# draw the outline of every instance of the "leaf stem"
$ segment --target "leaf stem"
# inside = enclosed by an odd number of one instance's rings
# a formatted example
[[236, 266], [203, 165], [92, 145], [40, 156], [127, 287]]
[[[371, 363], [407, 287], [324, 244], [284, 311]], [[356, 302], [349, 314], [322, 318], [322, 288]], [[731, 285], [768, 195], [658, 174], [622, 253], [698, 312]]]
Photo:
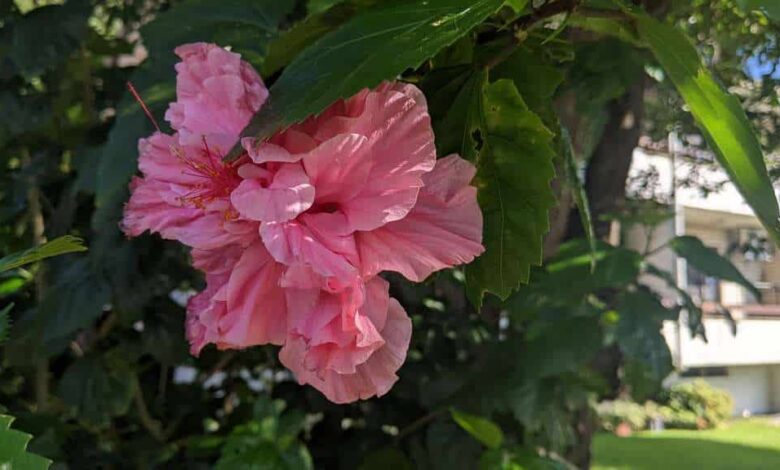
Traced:
[[154, 439], [160, 442], [165, 442], [166, 438], [163, 431], [161, 423], [152, 417], [145, 402], [140, 384], [136, 377], [135, 384], [134, 400], [136, 407], [137, 413], [141, 424], [149, 433]]
[[549, 2], [536, 9], [530, 14], [519, 18], [508, 26], [514, 31], [511, 42], [504, 47], [484, 64], [484, 68], [490, 70], [508, 58], [523, 41], [527, 35], [526, 31], [538, 23], [550, 17], [563, 13], [572, 13], [580, 4], [582, 0], [557, 0], [559, 1]]
[[443, 413], [447, 411], [447, 408], [442, 408], [433, 411], [417, 419], [405, 427], [401, 429], [395, 437], [395, 441], [397, 442], [401, 440], [407, 436], [415, 432], [422, 427], [423, 427], [437, 418]]

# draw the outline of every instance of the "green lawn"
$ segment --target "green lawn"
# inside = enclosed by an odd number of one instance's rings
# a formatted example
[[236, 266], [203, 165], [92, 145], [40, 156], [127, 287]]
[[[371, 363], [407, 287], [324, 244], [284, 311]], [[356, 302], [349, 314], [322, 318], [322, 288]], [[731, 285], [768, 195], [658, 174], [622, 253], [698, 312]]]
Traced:
[[780, 426], [773, 425], [768, 420], [750, 419], [732, 422], [720, 429], [704, 431], [689, 431], [669, 430], [661, 432], [642, 432], [628, 438], [620, 438], [613, 435], [604, 434], [597, 436], [594, 446], [594, 470], [641, 469], [653, 470], [700, 469], [780, 469]]

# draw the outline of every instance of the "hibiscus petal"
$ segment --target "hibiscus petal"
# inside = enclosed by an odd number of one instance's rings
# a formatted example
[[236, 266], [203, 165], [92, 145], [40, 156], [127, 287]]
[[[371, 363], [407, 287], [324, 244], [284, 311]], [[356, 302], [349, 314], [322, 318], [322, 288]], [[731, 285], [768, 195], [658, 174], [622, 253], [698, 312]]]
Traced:
[[347, 216], [351, 230], [370, 230], [404, 217], [414, 205], [422, 182], [421, 176], [431, 170], [435, 163], [435, 150], [432, 130], [425, 100], [420, 90], [412, 85], [385, 83], [376, 89], [362, 92], [344, 102], [337, 102], [321, 115], [305, 122], [294, 129], [311, 135], [314, 140], [320, 142], [319, 146], [304, 156], [304, 165], [316, 189], [315, 207], [321, 202], [338, 202], [338, 209]]
[[438, 270], [469, 262], [484, 251], [482, 244], [482, 215], [476, 199], [476, 189], [468, 184], [476, 172], [472, 164], [453, 154], [438, 161], [433, 171], [425, 176], [426, 185], [421, 191], [416, 205], [406, 217], [372, 231], [355, 233], [355, 239], [359, 251], [362, 276], [370, 276], [386, 270], [399, 272], [409, 279], [418, 282]]
[[222, 274], [227, 273], [233, 269], [243, 253], [244, 249], [241, 245], [234, 244], [210, 250], [197, 249], [193, 249], [191, 253], [193, 267], [209, 274]]
[[316, 199], [318, 204], [325, 204], [333, 202], [344, 203], [352, 199], [366, 186], [372, 163], [370, 156], [366, 152], [367, 137], [356, 134], [343, 134], [334, 137], [303, 156], [303, 163], [306, 171], [312, 183], [316, 188]]
[[162, 182], [134, 177], [130, 182], [131, 197], [125, 206], [122, 227], [123, 231], [129, 236], [137, 236], [146, 231], [160, 233], [166, 238], [174, 238], [168, 229], [181, 226], [192, 222], [202, 216], [202, 211], [195, 208], [169, 204], [160, 194], [170, 191], [170, 185]]
[[253, 220], [268, 222], [282, 222], [293, 219], [299, 214], [311, 207], [314, 200], [314, 187], [309, 183], [309, 179], [300, 164], [284, 164], [273, 174], [271, 184], [266, 187], [257, 179], [245, 179], [231, 194], [231, 201], [233, 205], [243, 217]]
[[260, 77], [249, 64], [240, 60], [240, 55], [228, 51], [214, 44], [194, 43], [177, 47], [175, 52], [183, 60], [176, 65], [177, 75], [177, 101], [171, 104], [165, 116], [174, 129], [187, 133], [200, 134], [221, 133], [237, 137], [254, 114], [261, 106], [268, 96], [268, 91]]
[[296, 220], [282, 223], [263, 223], [260, 228], [260, 234], [263, 242], [275, 260], [289, 266], [300, 264], [311, 267], [314, 272], [326, 278], [333, 278], [333, 282], [340, 285], [350, 285], [357, 277], [358, 273], [357, 268], [348, 260], [356, 258], [357, 253], [352, 235], [337, 238], [334, 234], [326, 237], [318, 233], [305, 223]]
[[319, 390], [331, 401], [341, 404], [383, 395], [387, 392], [398, 379], [396, 372], [404, 362], [411, 337], [412, 324], [401, 305], [394, 299], [390, 299], [388, 305], [387, 320], [380, 332], [384, 344], [371, 354], [366, 361], [356, 366], [354, 373], [340, 373], [333, 369], [313, 370], [304, 367], [308, 351], [305, 339], [301, 337], [292, 337], [287, 340], [279, 355], [281, 362], [293, 372], [300, 384], [310, 384]]
[[225, 296], [228, 274], [220, 275], [207, 275], [207, 286], [205, 290], [191, 298], [188, 302], [185, 328], [187, 338], [190, 344], [190, 353], [197, 356], [207, 344], [219, 343], [220, 339], [219, 326], [219, 321], [227, 312]]
[[219, 346], [230, 348], [242, 348], [264, 344], [283, 344], [286, 332], [286, 320], [287, 310], [284, 290], [279, 287], [279, 280], [285, 268], [273, 260], [261, 242], [256, 242], [245, 251], [231, 273], [227, 287], [227, 313], [220, 319], [219, 328], [222, 333]]
[[256, 138], [246, 137], [241, 139], [241, 145], [246, 150], [248, 155], [253, 162], [257, 164], [268, 162], [286, 162], [290, 163], [299, 161], [302, 156], [300, 153], [292, 153], [282, 146], [267, 142], [258, 142]]
[[[384, 342], [378, 330], [385, 325], [389, 301], [387, 282], [379, 278], [374, 278], [365, 285], [359, 282], [348, 288], [336, 293], [319, 290], [307, 290], [287, 289], [288, 306], [290, 314], [288, 320], [288, 336], [295, 338], [302, 338], [308, 347], [301, 367], [314, 372], [334, 371], [340, 374], [352, 374], [356, 372], [356, 367], [365, 362], [375, 351], [383, 346]], [[378, 320], [378, 324], [374, 324], [374, 319]]]

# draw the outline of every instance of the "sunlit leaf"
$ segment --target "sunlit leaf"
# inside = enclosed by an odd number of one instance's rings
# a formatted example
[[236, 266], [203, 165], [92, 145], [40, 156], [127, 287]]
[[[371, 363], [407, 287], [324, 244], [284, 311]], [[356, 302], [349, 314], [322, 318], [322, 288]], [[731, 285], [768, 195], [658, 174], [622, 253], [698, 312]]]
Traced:
[[36, 262], [46, 258], [74, 252], [82, 252], [87, 250], [80, 238], [67, 235], [55, 239], [40, 246], [9, 255], [0, 259], [0, 272], [6, 271], [12, 269], [28, 264]]
[[553, 136], [537, 115], [530, 111], [511, 80], [502, 79], [486, 87], [484, 99], [484, 114], [485, 128], [481, 134], [482, 146], [479, 152], [476, 183], [479, 190], [478, 196], [484, 219], [483, 243], [487, 251], [466, 268], [468, 296], [475, 305], [481, 305], [483, 294], [488, 291], [504, 299], [521, 284], [528, 281], [531, 266], [542, 262], [542, 238], [549, 228], [548, 211], [556, 202], [550, 186], [554, 173], [552, 162], [554, 154], [551, 144]]
[[776, 244], [780, 244], [780, 224], [777, 200], [768, 175], [759, 141], [739, 101], [721, 88], [703, 64], [690, 40], [680, 31], [671, 25], [662, 23], [646, 15], [637, 14], [635, 18], [639, 34], [651, 49], [685, 101], [713, 151], [735, 185], [765, 227]]
[[490, 420], [483, 417], [465, 413], [454, 408], [450, 410], [452, 418], [459, 426], [490, 449], [495, 449], [501, 447], [504, 437], [500, 427]]
[[761, 299], [761, 295], [757, 288], [726, 258], [722, 256], [715, 250], [704, 245], [700, 239], [692, 236], [678, 236], [669, 242], [670, 247], [680, 256], [686, 259], [688, 263], [706, 275], [720, 279], [737, 283], [752, 293], [757, 299]]
[[[337, 30], [327, 34], [300, 54], [290, 63], [270, 90], [270, 98], [242, 134], [265, 139], [278, 130], [320, 112], [340, 98], [348, 98], [362, 89], [376, 87], [382, 80], [392, 80], [407, 69], [419, 66], [423, 61], [468, 32], [501, 6], [503, 0], [428, 0], [422, 9], [418, 1], [405, 0], [389, 3], [358, 13]], [[238, 150], [234, 149], [229, 158], [236, 158]]]
[[47, 470], [51, 464], [51, 461], [40, 456], [27, 452], [27, 446], [32, 437], [28, 434], [10, 428], [14, 418], [7, 415], [0, 415], [0, 468], [14, 470]]

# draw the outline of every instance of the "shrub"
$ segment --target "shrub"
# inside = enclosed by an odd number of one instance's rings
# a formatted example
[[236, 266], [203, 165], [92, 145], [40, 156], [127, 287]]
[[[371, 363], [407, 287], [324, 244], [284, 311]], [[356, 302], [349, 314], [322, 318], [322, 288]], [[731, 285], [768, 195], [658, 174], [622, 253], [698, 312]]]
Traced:
[[700, 379], [690, 382], [677, 384], [673, 386], [665, 393], [663, 402], [669, 410], [664, 417], [667, 427], [677, 427], [690, 429], [692, 418], [696, 423], [695, 428], [704, 429], [716, 427], [730, 417], [733, 411], [733, 399], [728, 392], [714, 387], [705, 381]]
[[605, 401], [598, 404], [596, 408], [599, 420], [600, 427], [605, 431], [614, 432], [618, 425], [622, 423], [626, 423], [635, 431], [640, 430], [645, 428], [647, 420], [647, 414], [644, 406], [634, 402], [625, 400], [616, 400], [614, 401]]

